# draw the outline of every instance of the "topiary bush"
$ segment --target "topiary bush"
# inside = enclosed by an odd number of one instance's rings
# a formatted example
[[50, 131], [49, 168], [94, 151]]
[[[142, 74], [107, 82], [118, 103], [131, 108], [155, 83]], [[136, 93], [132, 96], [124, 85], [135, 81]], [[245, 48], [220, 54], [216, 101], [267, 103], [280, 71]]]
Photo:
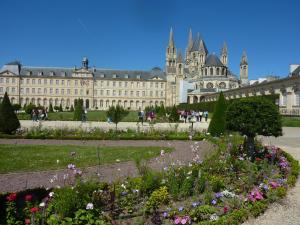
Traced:
[[218, 101], [217, 101], [212, 118], [208, 128], [208, 132], [213, 136], [219, 136], [225, 132], [225, 119], [226, 105], [226, 101], [224, 97], [223, 93], [222, 91], [219, 95]]
[[0, 132], [6, 133], [7, 134], [11, 134], [17, 130], [20, 126], [20, 123], [17, 117], [11, 104], [7, 93], [5, 93], [2, 103], [0, 105]]

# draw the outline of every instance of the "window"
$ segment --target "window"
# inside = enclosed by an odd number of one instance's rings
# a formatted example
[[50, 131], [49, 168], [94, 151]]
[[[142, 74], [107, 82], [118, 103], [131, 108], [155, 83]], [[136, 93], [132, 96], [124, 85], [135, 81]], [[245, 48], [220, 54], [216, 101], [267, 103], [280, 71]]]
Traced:
[[21, 88], [20, 91], [21, 94], [24, 94], [24, 88]]
[[67, 94], [70, 95], [70, 89], [67, 89]]
[[103, 90], [100, 90], [100, 95], [103, 95]]
[[9, 90], [9, 87], [6, 87], [6, 91], [8, 94]]
[[35, 84], [35, 79], [32, 79], [32, 84]]
[[113, 90], [113, 96], [117, 95], [116, 94], [116, 90]]
[[29, 94], [29, 88], [26, 88], [26, 94]]
[[154, 96], [153, 95], [153, 91], [150, 91], [150, 97]]
[[3, 83], [3, 78], [0, 78], [0, 83]]
[[131, 82], [131, 88], [133, 88], [134, 84], [134, 82]]
[[113, 87], [115, 87], [116, 83], [117, 82], [113, 81]]
[[162, 84], [161, 82], [161, 88], [165, 87], [164, 86], [163, 82]]
[[83, 95], [83, 90], [81, 88], [80, 93], [80, 95]]
[[143, 81], [142, 86], [145, 87], [146, 85], [145, 81], [144, 83]]
[[44, 94], [47, 94], [47, 90], [48, 89], [44, 88]]
[[41, 79], [38, 79], [38, 84], [41, 84]]
[[209, 89], [213, 88], [213, 84], [210, 82], [208, 83], [207, 83], [206, 87]]
[[137, 91], [136, 94], [137, 97], [139, 97], [139, 91]]
[[64, 92], [64, 89], [61, 89], [61, 93], [63, 96]]
[[108, 89], [106, 92], [107, 97], [108, 96], [110, 95], [110, 91]]
[[2, 94], [3, 90], [3, 87], [0, 87], [0, 91]]
[[65, 81], [63, 80], [61, 80], [61, 84], [64, 85], [65, 83]]
[[44, 79], [44, 84], [47, 84], [47, 79]]
[[151, 81], [150, 83], [150, 88], [154, 87], [153, 86], [153, 83]]
[[140, 85], [140, 82], [137, 82], [137, 86], [139, 89]]
[[295, 93], [295, 103], [294, 101], [295, 106], [300, 106], [300, 91], [296, 92]]
[[213, 75], [213, 68], [210, 68], [210, 75]]
[[161, 97], [164, 97], [164, 93], [165, 92], [161, 91]]
[[38, 88], [38, 94], [41, 94], [41, 88]]
[[128, 85], [128, 82], [125, 82], [125, 87], [129, 86]]
[[75, 80], [75, 86], [79, 85], [78, 84], [78, 80]]
[[109, 86], [109, 81], [107, 81], [107, 86]]
[[29, 84], [30, 82], [30, 80], [28, 79], [26, 79], [26, 84]]
[[15, 83], [15, 78], [12, 78], [12, 83]]
[[53, 80], [51, 78], [50, 80], [50, 85], [54, 84], [53, 83]]
[[53, 90], [54, 89], [50, 88], [50, 94], [53, 94]]
[[55, 89], [55, 94], [59, 94], [59, 90], [57, 89]]
[[142, 91], [142, 96], [145, 96], [145, 91]]
[[59, 85], [59, 80], [56, 80], [56, 85]]
[[76, 88], [75, 90], [75, 95], [79, 94], [78, 93], [78, 90]]
[[9, 83], [9, 78], [6, 78], [6, 83]]
[[133, 96], [133, 91], [131, 91], [130, 94], [130, 96]]
[[158, 88], [158, 83], [156, 81], [155, 86], [155, 88]]
[[158, 97], [158, 91], [156, 91], [155, 94], [156, 97]]
[[122, 94], [122, 91], [120, 89], [119, 91], [119, 96], [123, 95]]
[[100, 84], [101, 87], [103, 87], [103, 83], [105, 82], [101, 81]]
[[287, 100], [287, 94], [285, 93], [283, 93], [281, 97], [281, 106], [286, 106]]
[[13, 86], [12, 91], [12, 93], [15, 93], [15, 88]]
[[125, 90], [124, 95], [127, 96], [128, 92], [129, 91]]
[[122, 87], [122, 82], [119, 82], [119, 87]]
[[32, 88], [32, 94], [35, 94], [35, 88]]

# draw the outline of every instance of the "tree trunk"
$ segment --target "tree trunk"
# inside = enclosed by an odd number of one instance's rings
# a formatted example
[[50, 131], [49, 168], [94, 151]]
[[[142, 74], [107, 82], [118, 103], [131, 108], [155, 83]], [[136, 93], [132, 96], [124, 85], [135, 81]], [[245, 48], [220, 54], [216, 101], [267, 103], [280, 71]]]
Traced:
[[251, 157], [251, 161], [254, 161], [255, 149], [254, 136], [247, 136], [245, 140], [245, 146], [248, 153], [248, 156]]

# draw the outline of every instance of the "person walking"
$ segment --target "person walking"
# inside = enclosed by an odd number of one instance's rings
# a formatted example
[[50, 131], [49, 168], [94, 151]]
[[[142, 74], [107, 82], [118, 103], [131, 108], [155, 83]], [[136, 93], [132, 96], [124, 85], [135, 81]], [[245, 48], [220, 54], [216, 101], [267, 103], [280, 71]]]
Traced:
[[199, 111], [199, 121], [201, 122], [202, 121], [203, 113], [202, 111]]
[[208, 118], [208, 111], [206, 111], [204, 112], [205, 122], [207, 122]]
[[139, 110], [138, 115], [138, 120], [137, 125], [138, 123], [139, 125], [140, 121], [143, 126], [144, 116], [144, 111], [143, 110]]

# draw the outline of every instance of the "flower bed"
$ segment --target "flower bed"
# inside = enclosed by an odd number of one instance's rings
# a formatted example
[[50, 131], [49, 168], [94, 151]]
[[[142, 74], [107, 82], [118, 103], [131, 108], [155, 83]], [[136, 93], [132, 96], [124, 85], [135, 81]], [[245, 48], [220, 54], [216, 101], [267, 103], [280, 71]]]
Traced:
[[73, 175], [77, 178], [70, 187], [56, 188], [48, 191], [48, 195], [42, 199], [27, 197], [23, 195], [21, 204], [16, 205], [16, 199], [20, 195], [11, 193], [5, 196], [6, 200], [6, 218], [7, 224], [120, 224], [234, 224], [240, 224], [251, 216], [257, 216], [264, 212], [269, 204], [285, 196], [289, 187], [295, 184], [299, 171], [299, 164], [292, 156], [275, 147], [257, 145], [258, 150], [255, 154], [255, 162], [251, 161], [247, 158], [239, 137], [234, 136], [215, 139], [219, 147], [218, 151], [214, 152], [204, 161], [195, 161], [189, 164], [176, 167], [171, 166], [160, 173], [149, 170], [142, 162], [138, 168], [141, 176], [109, 184], [105, 183], [82, 182], [78, 174]]

